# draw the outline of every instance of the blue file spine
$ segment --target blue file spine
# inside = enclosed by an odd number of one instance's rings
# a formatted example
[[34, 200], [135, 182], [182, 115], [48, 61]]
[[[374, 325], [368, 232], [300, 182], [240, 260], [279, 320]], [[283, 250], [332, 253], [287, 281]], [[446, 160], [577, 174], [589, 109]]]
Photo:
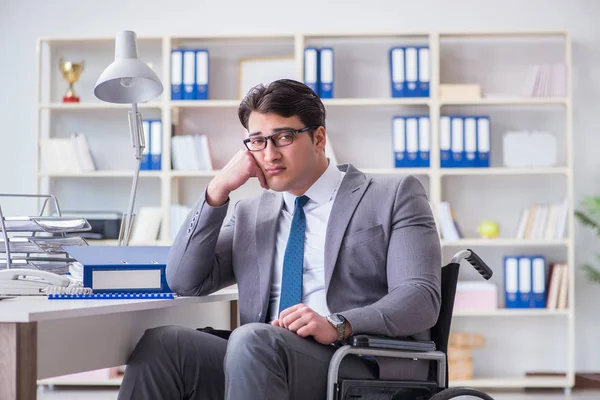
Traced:
[[151, 169], [150, 148], [151, 144], [150, 139], [150, 120], [143, 120], [142, 123], [143, 134], [145, 145], [142, 154], [142, 159], [141, 163], [140, 170], [146, 171]]
[[534, 308], [546, 308], [546, 300], [547, 296], [546, 291], [546, 262], [544, 257], [540, 255], [531, 257], [532, 269], [532, 302], [531, 306]]
[[391, 87], [391, 96], [394, 98], [405, 97], [405, 52], [404, 47], [392, 47], [389, 52], [390, 73]]
[[473, 117], [464, 117], [463, 120], [464, 142], [464, 157], [462, 167], [475, 167], [477, 159], [477, 129], [476, 119]]
[[312, 47], [306, 47], [304, 51], [304, 83], [314, 91], [317, 96], [319, 96], [320, 88], [320, 81], [319, 76], [320, 74], [319, 49]]
[[504, 269], [505, 303], [505, 308], [519, 308], [519, 265], [518, 258], [513, 256], [506, 256], [504, 259]]
[[151, 170], [161, 170], [162, 164], [162, 124], [161, 120], [150, 120], [150, 141], [151, 145], [150, 150], [150, 156]]
[[171, 53], [171, 100], [183, 100], [183, 54], [182, 50], [174, 49]]
[[430, 52], [429, 47], [418, 47], [418, 85], [417, 96], [422, 97], [430, 97]]
[[392, 138], [394, 153], [394, 164], [395, 168], [402, 168], [407, 166], [406, 142], [405, 125], [405, 121], [404, 117], [393, 117], [392, 122]]
[[421, 167], [428, 168], [430, 165], [430, 122], [429, 117], [422, 116], [418, 120], [419, 124], [418, 129], [419, 145], [419, 159], [418, 166]]
[[195, 50], [184, 50], [183, 53], [183, 100], [193, 100], [196, 98], [195, 89], [196, 91], [195, 78]]
[[406, 84], [405, 97], [418, 97], [418, 55], [417, 48], [413, 47], [405, 47], [405, 80]]
[[532, 282], [531, 257], [523, 256], [518, 257], [519, 273], [519, 293], [518, 308], [530, 308], [532, 299]]
[[486, 168], [490, 167], [490, 151], [491, 147], [490, 145], [491, 141], [490, 132], [490, 118], [487, 116], [478, 116], [477, 119], [477, 158], [475, 164], [476, 167], [482, 168]]
[[439, 130], [440, 134], [440, 168], [448, 168], [452, 167], [451, 146], [451, 120], [449, 116], [442, 116], [440, 119], [440, 126]]
[[319, 94], [321, 98], [325, 99], [329, 99], [334, 97], [334, 53], [333, 48], [327, 47], [329, 48], [321, 48], [320, 51], [319, 61], [320, 63], [320, 73], [319, 77], [320, 81], [320, 89]]
[[195, 51], [195, 95], [197, 100], [209, 100], [209, 78], [210, 74], [209, 55], [208, 50], [204, 49], [200, 49]]
[[464, 122], [462, 117], [452, 116], [451, 119], [451, 167], [455, 168], [464, 167]]

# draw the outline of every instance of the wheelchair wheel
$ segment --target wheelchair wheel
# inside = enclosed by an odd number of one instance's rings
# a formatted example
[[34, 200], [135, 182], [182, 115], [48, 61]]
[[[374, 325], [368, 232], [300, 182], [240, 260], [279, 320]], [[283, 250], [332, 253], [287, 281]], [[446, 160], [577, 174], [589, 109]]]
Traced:
[[430, 400], [447, 400], [455, 398], [461, 396], [468, 396], [469, 399], [472, 398], [487, 400], [494, 400], [492, 397], [485, 393], [472, 388], [456, 387], [454, 388], [449, 388], [442, 391], [430, 398]]

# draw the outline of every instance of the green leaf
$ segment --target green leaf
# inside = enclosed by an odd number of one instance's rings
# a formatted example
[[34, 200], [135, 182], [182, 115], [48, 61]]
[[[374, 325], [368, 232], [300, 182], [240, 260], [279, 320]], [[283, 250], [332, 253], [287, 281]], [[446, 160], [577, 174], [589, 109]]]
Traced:
[[597, 232], [600, 237], [600, 224], [587, 215], [582, 211], [578, 210], [577, 209], [574, 213], [575, 216], [583, 226], [590, 228], [597, 231]]
[[587, 214], [592, 218], [597, 220], [600, 219], [600, 197], [585, 197], [582, 202], [583, 207], [587, 210]]
[[591, 266], [587, 264], [586, 264], [582, 266], [582, 269], [586, 272], [587, 276], [590, 281], [600, 283], [600, 271], [597, 270]]

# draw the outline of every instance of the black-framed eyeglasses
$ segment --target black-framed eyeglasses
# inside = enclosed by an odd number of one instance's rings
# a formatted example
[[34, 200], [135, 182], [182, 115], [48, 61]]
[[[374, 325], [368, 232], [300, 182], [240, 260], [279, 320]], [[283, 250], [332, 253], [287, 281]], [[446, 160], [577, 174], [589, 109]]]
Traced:
[[260, 151], [266, 148], [268, 140], [271, 140], [276, 147], [284, 147], [292, 144], [296, 135], [318, 128], [318, 126], [310, 126], [297, 130], [283, 130], [269, 136], [252, 136], [243, 140], [243, 142], [249, 151]]

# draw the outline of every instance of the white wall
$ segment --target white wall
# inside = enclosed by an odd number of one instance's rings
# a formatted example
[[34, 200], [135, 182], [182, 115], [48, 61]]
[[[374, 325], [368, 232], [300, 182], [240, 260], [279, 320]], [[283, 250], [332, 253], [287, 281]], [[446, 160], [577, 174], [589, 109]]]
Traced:
[[[188, 1], [110, 0], [77, 2], [62, 0], [3, 0], [0, 4], [0, 34], [1, 40], [0, 85], [2, 128], [0, 132], [0, 192], [35, 192], [34, 160], [35, 130], [36, 39], [41, 36], [112, 36], [119, 30], [132, 29], [142, 36], [178, 34], [197, 35], [219, 33], [281, 33], [343, 31], [424, 30], [561, 29], [570, 31], [573, 43], [573, 78], [575, 150], [575, 192], [577, 201], [583, 196], [600, 193], [600, 143], [597, 93], [600, 88], [600, 26], [597, 21], [600, 10], [600, 3], [592, 0], [548, 1], [539, 0], [461, 1], [414, 1], [305, 0], [300, 2], [220, 0]], [[600, 371], [600, 325], [595, 310], [600, 297], [600, 286], [588, 285], [582, 275], [577, 272], [577, 344], [576, 365], [577, 371]], [[600, 253], [598, 242], [592, 234], [577, 227], [576, 264], [595, 261], [594, 252]], [[14, 203], [12, 211], [26, 212], [22, 204]]]

